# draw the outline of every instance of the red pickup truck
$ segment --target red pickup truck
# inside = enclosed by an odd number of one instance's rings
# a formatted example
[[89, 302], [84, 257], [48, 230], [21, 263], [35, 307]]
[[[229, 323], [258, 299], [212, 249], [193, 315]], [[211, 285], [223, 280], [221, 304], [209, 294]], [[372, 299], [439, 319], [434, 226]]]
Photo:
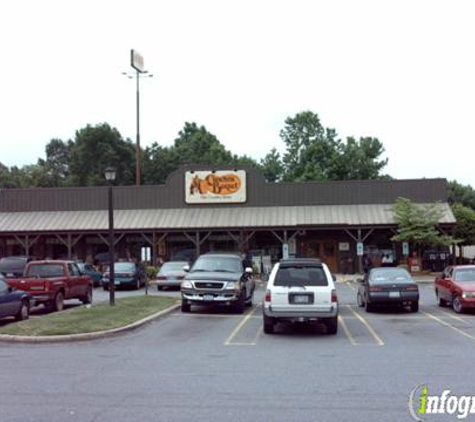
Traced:
[[76, 263], [71, 261], [51, 260], [43, 261], [32, 261], [28, 263], [25, 269], [23, 277], [14, 279], [5, 279], [11, 287], [28, 292], [32, 296], [34, 304], [44, 304], [50, 311], [61, 311], [64, 306], [64, 300], [71, 299], [79, 299], [85, 304], [92, 303], [93, 282], [88, 276], [82, 273]]

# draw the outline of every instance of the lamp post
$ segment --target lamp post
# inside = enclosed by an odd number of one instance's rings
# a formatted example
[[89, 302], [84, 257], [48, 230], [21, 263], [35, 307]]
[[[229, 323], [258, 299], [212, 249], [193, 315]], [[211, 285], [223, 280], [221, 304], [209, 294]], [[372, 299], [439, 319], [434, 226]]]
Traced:
[[114, 246], [114, 221], [113, 198], [113, 183], [116, 177], [116, 170], [110, 166], [105, 169], [105, 177], [108, 183], [108, 211], [109, 233], [109, 303], [111, 307], [115, 305], [115, 283], [114, 263], [115, 259]]
[[131, 52], [131, 67], [135, 69], [135, 74], [130, 74], [126, 72], [121, 72], [126, 76], [131, 79], [136, 78], [136, 129], [136, 154], [135, 158], [136, 164], [135, 181], [137, 186], [140, 186], [141, 173], [140, 140], [140, 87], [139, 82], [140, 78], [145, 77], [153, 77], [153, 75], [148, 73], [148, 71], [144, 70], [144, 63], [143, 58], [137, 51], [132, 49]]

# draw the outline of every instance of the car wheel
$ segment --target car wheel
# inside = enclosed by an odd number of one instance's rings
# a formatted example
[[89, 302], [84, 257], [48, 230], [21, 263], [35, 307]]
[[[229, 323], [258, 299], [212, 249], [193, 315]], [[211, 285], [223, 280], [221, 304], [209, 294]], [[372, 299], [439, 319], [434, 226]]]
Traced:
[[163, 290], [163, 286], [161, 286], [157, 285], [157, 290], [159, 291]]
[[185, 300], [182, 300], [181, 305], [181, 311], [185, 313], [186, 313], [190, 312], [191, 308], [190, 304]]
[[18, 321], [26, 320], [29, 319], [30, 311], [30, 304], [28, 300], [22, 300], [21, 305], [21, 306], [18, 312], [15, 316], [15, 319]]
[[92, 299], [93, 295], [92, 287], [88, 287], [87, 291], [85, 295], [81, 300], [83, 303], [84, 304], [90, 304], [92, 303]]
[[410, 306], [412, 312], [418, 312], [419, 308], [419, 302], [412, 302]]
[[63, 310], [64, 308], [64, 296], [63, 294], [60, 290], [55, 296], [53, 300], [54, 301], [51, 301], [48, 307], [48, 310], [52, 312], [58, 311], [58, 312]]
[[443, 307], [447, 306], [447, 303], [445, 299], [441, 298], [438, 291], [436, 291], [437, 303], [439, 307]]
[[360, 293], [358, 291], [357, 296], [357, 303], [359, 307], [363, 307], [364, 305], [364, 303]]
[[453, 309], [456, 313], [462, 313], [464, 310], [460, 300], [460, 298], [459, 296], [455, 296], [452, 301], [452, 305]]
[[264, 333], [269, 334], [273, 334], [274, 332], [274, 328], [275, 322], [273, 318], [265, 315], [263, 317], [263, 327]]
[[325, 322], [326, 327], [327, 331], [327, 335], [328, 334], [334, 335], [337, 334], [338, 328], [338, 317], [331, 317], [333, 318], [328, 318]]

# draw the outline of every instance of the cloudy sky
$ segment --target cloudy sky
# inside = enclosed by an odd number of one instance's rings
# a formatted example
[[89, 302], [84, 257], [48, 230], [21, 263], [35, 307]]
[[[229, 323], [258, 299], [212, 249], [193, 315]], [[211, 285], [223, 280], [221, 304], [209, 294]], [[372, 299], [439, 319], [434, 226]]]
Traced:
[[135, 139], [135, 83], [121, 74], [129, 69], [129, 50], [134, 48], [144, 56], [146, 67], [154, 76], [141, 82], [141, 131], [142, 147], [155, 142], [169, 146], [186, 121], [206, 126], [231, 151], [260, 159], [273, 147], [284, 150], [279, 134], [286, 118], [304, 110], [318, 113], [324, 126], [335, 128], [340, 136], [375, 136], [384, 144], [389, 162], [385, 172], [397, 178], [443, 177], [475, 186], [474, 156], [475, 124], [475, 2], [471, 0], [258, 0], [90, 1], [17, 0], [0, 3], [0, 36], [2, 40], [0, 75], [0, 162], [9, 166], [31, 164], [44, 155], [44, 147], [53, 138], [72, 139], [76, 130], [88, 124], [108, 123], [118, 129], [124, 137]]

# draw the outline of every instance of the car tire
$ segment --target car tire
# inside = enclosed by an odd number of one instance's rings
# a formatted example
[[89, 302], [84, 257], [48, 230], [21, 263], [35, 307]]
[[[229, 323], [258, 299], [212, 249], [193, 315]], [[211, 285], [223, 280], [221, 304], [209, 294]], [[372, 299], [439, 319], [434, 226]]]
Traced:
[[454, 296], [452, 300], [452, 307], [455, 312], [459, 314], [462, 313], [463, 313], [464, 310], [460, 300], [460, 297], [458, 296]]
[[103, 289], [104, 291], [108, 291], [109, 290], [108, 286], [104, 285], [103, 284]]
[[333, 335], [337, 334], [338, 330], [338, 318], [337, 316], [335, 317], [329, 318], [325, 321], [325, 325], [327, 330], [327, 334]]
[[83, 304], [90, 304], [92, 303], [93, 293], [92, 287], [89, 286], [85, 295], [81, 300]]
[[163, 286], [158, 286], [157, 284], [157, 289], [158, 291], [162, 291], [163, 290]]
[[191, 311], [191, 307], [189, 303], [185, 300], [182, 300], [181, 305], [181, 311], [185, 313], [189, 313]]
[[411, 303], [410, 308], [412, 313], [413, 312], [418, 312], [419, 310], [419, 303], [418, 301], [416, 302]]
[[29, 319], [30, 311], [30, 303], [28, 300], [24, 299], [23, 301], [22, 299], [21, 305], [19, 310], [15, 316], [15, 319], [18, 321], [26, 320]]
[[274, 332], [274, 327], [275, 323], [274, 318], [263, 315], [263, 329], [264, 333], [269, 334], [273, 334]]
[[52, 312], [59, 312], [63, 310], [64, 308], [64, 294], [60, 291], [58, 292], [57, 292], [54, 298], [48, 305], [48, 310]]
[[364, 303], [360, 293], [358, 291], [357, 296], [357, 303], [359, 307], [363, 307], [364, 305]]
[[441, 298], [438, 291], [436, 291], [437, 303], [439, 307], [443, 307], [447, 306], [447, 303], [445, 299]]
[[364, 305], [366, 313], [367, 311], [368, 313], [373, 311], [373, 306], [371, 305], [366, 301]]

